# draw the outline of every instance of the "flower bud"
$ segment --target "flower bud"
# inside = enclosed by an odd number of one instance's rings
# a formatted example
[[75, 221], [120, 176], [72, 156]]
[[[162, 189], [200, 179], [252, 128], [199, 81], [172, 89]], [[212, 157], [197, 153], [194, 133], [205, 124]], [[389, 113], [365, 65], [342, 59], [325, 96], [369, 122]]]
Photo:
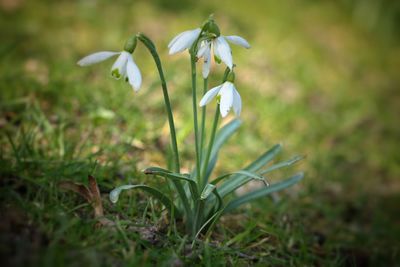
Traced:
[[130, 53], [133, 53], [136, 47], [137, 43], [137, 39], [136, 35], [134, 35], [130, 37], [126, 42], [124, 48], [124, 50]]

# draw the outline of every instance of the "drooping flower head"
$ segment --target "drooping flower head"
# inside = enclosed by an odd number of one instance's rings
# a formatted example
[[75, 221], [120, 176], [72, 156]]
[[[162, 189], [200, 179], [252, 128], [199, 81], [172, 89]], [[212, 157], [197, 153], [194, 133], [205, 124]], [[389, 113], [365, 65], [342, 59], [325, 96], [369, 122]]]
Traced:
[[80, 66], [87, 66], [98, 63], [116, 55], [119, 55], [117, 59], [113, 65], [111, 69], [111, 73], [112, 77], [118, 80], [122, 78], [130, 84], [135, 91], [139, 90], [141, 85], [142, 79], [140, 71], [133, 59], [132, 54], [136, 48], [137, 40], [136, 36], [132, 36], [132, 37], [128, 39], [126, 43], [123, 51], [119, 52], [102, 51], [91, 54], [83, 58], [76, 63]]
[[232, 70], [233, 64], [231, 49], [228, 42], [247, 48], [250, 48], [250, 44], [243, 38], [235, 35], [227, 36], [221, 35], [219, 28], [211, 16], [203, 25], [201, 29], [199, 28], [192, 30], [183, 32], [176, 36], [168, 45], [170, 55], [189, 49], [195, 49], [191, 52], [195, 52], [197, 59], [203, 58], [203, 78], [207, 78], [209, 74], [211, 65], [211, 51], [214, 55], [215, 61], [219, 63], [222, 61], [228, 67]]
[[209, 90], [202, 98], [199, 104], [201, 107], [207, 104], [217, 95], [217, 101], [219, 101], [220, 112], [222, 117], [226, 117], [231, 109], [232, 107], [236, 116], [240, 116], [242, 106], [241, 99], [240, 95], [236, 89], [234, 82], [235, 76], [233, 72], [230, 72], [227, 79], [224, 83]]

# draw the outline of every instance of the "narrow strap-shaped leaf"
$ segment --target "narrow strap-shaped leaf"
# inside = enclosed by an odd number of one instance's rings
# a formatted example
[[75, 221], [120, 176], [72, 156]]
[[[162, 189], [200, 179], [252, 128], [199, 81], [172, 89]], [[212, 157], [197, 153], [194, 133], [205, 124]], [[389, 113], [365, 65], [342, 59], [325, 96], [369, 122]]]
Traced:
[[[207, 212], [205, 213], [207, 214], [206, 218], [208, 218], [213, 215], [216, 211], [217, 212], [222, 209], [223, 205], [223, 200], [219, 194], [217, 190], [213, 190], [212, 192], [214, 196], [208, 198], [207, 201], [209, 204], [209, 208]], [[217, 201], [216, 202], [216, 203], [213, 202]]]
[[187, 182], [196, 184], [196, 182], [190, 178], [189, 177], [188, 175], [184, 174], [182, 174], [174, 173], [168, 170], [158, 167], [148, 167], [150, 168], [146, 168], [143, 172], [147, 175], [158, 175], [169, 178], [173, 179], [177, 179], [187, 181]]
[[146, 174], [150, 173], [149, 174], [151, 173], [149, 172], [158, 172], [173, 173], [172, 171], [159, 167], [149, 167], [144, 170], [142, 171]]
[[217, 133], [211, 153], [211, 154], [206, 173], [206, 177], [207, 181], [212, 172], [216, 164], [218, 158], [218, 154], [222, 146], [232, 135], [239, 127], [241, 125], [241, 121], [239, 119], [235, 119], [230, 122], [221, 128]]
[[[223, 197], [230, 193], [234, 191], [238, 188], [253, 179], [243, 174], [237, 174], [232, 177], [227, 181], [221, 185], [218, 189], [219, 194]], [[256, 160], [247, 166], [243, 171], [253, 172], [253, 173], [257, 171], [270, 161], [281, 151], [282, 147], [279, 143], [270, 149], [262, 155]]]
[[[241, 170], [242, 171], [238, 171], [231, 173], [225, 174], [221, 176], [220, 176], [211, 182], [211, 184], [215, 185], [224, 179], [236, 174], [241, 174], [256, 180], [260, 180], [264, 182], [264, 184], [268, 186], [269, 184], [267, 180], [263, 177], [259, 175], [247, 171]], [[222, 205], [223, 203], [222, 198], [216, 189], [213, 193], [218, 199], [219, 205], [218, 210]], [[214, 198], [210, 198], [210, 201], [214, 201]], [[213, 211], [212, 208], [211, 211]]]
[[200, 199], [203, 200], [207, 199], [210, 194], [215, 190], [216, 186], [212, 184], [207, 184], [204, 188], [200, 196]]
[[200, 228], [193, 239], [192, 243], [192, 247], [193, 247], [200, 233], [204, 230], [207, 225], [211, 223], [211, 227], [215, 221], [218, 220], [219, 216], [222, 214], [222, 210], [220, 211], [218, 211], [213, 214]]
[[235, 199], [228, 203], [224, 210], [224, 214], [225, 213], [229, 212], [243, 204], [265, 196], [274, 192], [280, 191], [298, 182], [303, 178], [304, 174], [303, 173], [299, 173], [281, 182], [272, 185], [267, 187], [264, 187], [260, 189], [250, 192], [242, 196]]
[[282, 145], [281, 144], [277, 144], [267, 151], [256, 160], [254, 161], [245, 168], [243, 169], [245, 170], [253, 172], [257, 171], [274, 158], [282, 149]]
[[217, 205], [216, 211], [218, 211], [222, 208], [223, 204], [223, 201], [217, 190], [214, 190], [213, 193], [216, 197], [218, 202], [218, 207]]
[[268, 173], [277, 169], [283, 168], [284, 167], [288, 167], [294, 164], [303, 159], [304, 159], [304, 156], [298, 155], [286, 161], [280, 162], [273, 165], [265, 169], [260, 172], [260, 175], [262, 175], [266, 173]]
[[180, 217], [180, 212], [171, 199], [166, 196], [166, 195], [154, 188], [144, 185], [122, 185], [112, 190], [109, 194], [109, 198], [112, 203], [116, 203], [118, 201], [120, 193], [124, 190], [135, 189], [140, 189], [147, 192], [156, 198], [167, 208], [170, 213], [175, 215], [176, 218]]
[[148, 167], [150, 168], [146, 168], [143, 172], [148, 175], [149, 174], [158, 175], [169, 179], [176, 180], [182, 180], [188, 182], [189, 182], [189, 187], [193, 195], [193, 199], [198, 199], [199, 195], [197, 187], [197, 183], [186, 175], [175, 173], [172, 172], [159, 167]]
[[248, 177], [252, 178], [256, 180], [261, 180], [266, 182], [264, 178], [264, 177], [261, 176], [251, 172], [243, 170], [239, 171], [238, 171], [226, 174], [223, 175], [218, 177], [211, 182], [211, 184], [215, 185], [225, 179], [233, 175], [239, 174]]

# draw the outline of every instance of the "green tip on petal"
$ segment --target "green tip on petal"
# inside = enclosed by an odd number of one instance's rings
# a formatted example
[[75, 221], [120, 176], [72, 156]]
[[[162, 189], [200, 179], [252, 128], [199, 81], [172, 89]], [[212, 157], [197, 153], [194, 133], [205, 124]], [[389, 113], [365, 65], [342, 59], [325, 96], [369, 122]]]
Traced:
[[114, 78], [119, 79], [121, 78], [121, 74], [120, 74], [118, 69], [113, 69], [111, 73], [111, 74]]
[[214, 59], [216, 63], [220, 64], [222, 62], [221, 58], [218, 57], [214, 55]]

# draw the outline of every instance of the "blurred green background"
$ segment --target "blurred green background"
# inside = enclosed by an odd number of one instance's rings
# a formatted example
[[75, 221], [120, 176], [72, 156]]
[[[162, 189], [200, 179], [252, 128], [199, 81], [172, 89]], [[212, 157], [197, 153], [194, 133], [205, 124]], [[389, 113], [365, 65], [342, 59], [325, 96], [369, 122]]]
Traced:
[[[154, 63], [143, 46], [139, 45], [133, 56], [143, 75], [143, 88], [136, 95], [126, 83], [111, 79], [109, 71], [113, 60], [87, 68], [80, 68], [75, 64], [80, 58], [92, 52], [105, 50], [120, 51], [127, 37], [139, 31], [147, 34], [156, 44], [162, 60], [176, 117], [180, 150], [185, 158], [183, 169], [193, 168], [193, 137], [191, 131], [191, 100], [189, 59], [187, 55], [168, 56], [167, 44], [177, 33], [198, 27], [212, 12], [224, 35], [236, 34], [244, 37], [253, 45], [250, 50], [232, 47], [236, 67], [236, 85], [243, 99], [242, 127], [224, 148], [218, 167], [218, 172], [238, 170], [275, 143], [284, 143], [286, 158], [294, 154], [304, 154], [307, 158], [295, 168], [305, 171], [306, 177], [301, 184], [281, 195], [281, 201], [275, 205], [268, 198], [242, 210], [244, 218], [233, 224], [228, 218], [222, 223], [230, 229], [226, 235], [234, 236], [250, 226], [246, 223], [255, 222], [270, 238], [257, 245], [256, 261], [244, 259], [244, 264], [283, 266], [399, 266], [400, 214], [400, 143], [400, 72], [400, 2], [371, 0], [309, 1], [226, 1], [163, 1], [107, 1], [103, 0], [63, 1], [0, 0], [0, 25], [2, 40], [0, 44], [0, 93], [1, 197], [5, 220], [0, 226], [2, 243], [11, 245], [0, 250], [15, 265], [44, 261], [47, 265], [77, 263], [75, 257], [60, 249], [90, 251], [80, 259], [96, 266], [96, 258], [106, 246], [106, 241], [90, 241], [89, 234], [59, 238], [79, 229], [74, 214], [68, 213], [61, 216], [59, 211], [71, 209], [80, 199], [68, 202], [69, 195], [59, 195], [54, 183], [60, 179], [85, 180], [85, 175], [96, 167], [100, 186], [107, 190], [122, 182], [150, 182], [135, 172], [149, 165], [165, 165], [163, 154], [167, 150], [169, 138], [161, 91]], [[238, 241], [237, 248], [244, 251], [266, 237], [256, 235], [255, 239]], [[213, 65], [210, 87], [220, 82], [224, 66]], [[136, 257], [154, 264], [159, 256], [136, 253]], [[124, 259], [133, 259], [115, 250], [112, 254]], [[37, 245], [32, 235], [44, 236]], [[60, 200], [66, 200], [66, 207], [59, 207]], [[34, 256], [27, 256], [19, 250], [29, 251]], [[281, 173], [272, 180], [283, 178]], [[31, 240], [35, 245], [26, 245]]]

